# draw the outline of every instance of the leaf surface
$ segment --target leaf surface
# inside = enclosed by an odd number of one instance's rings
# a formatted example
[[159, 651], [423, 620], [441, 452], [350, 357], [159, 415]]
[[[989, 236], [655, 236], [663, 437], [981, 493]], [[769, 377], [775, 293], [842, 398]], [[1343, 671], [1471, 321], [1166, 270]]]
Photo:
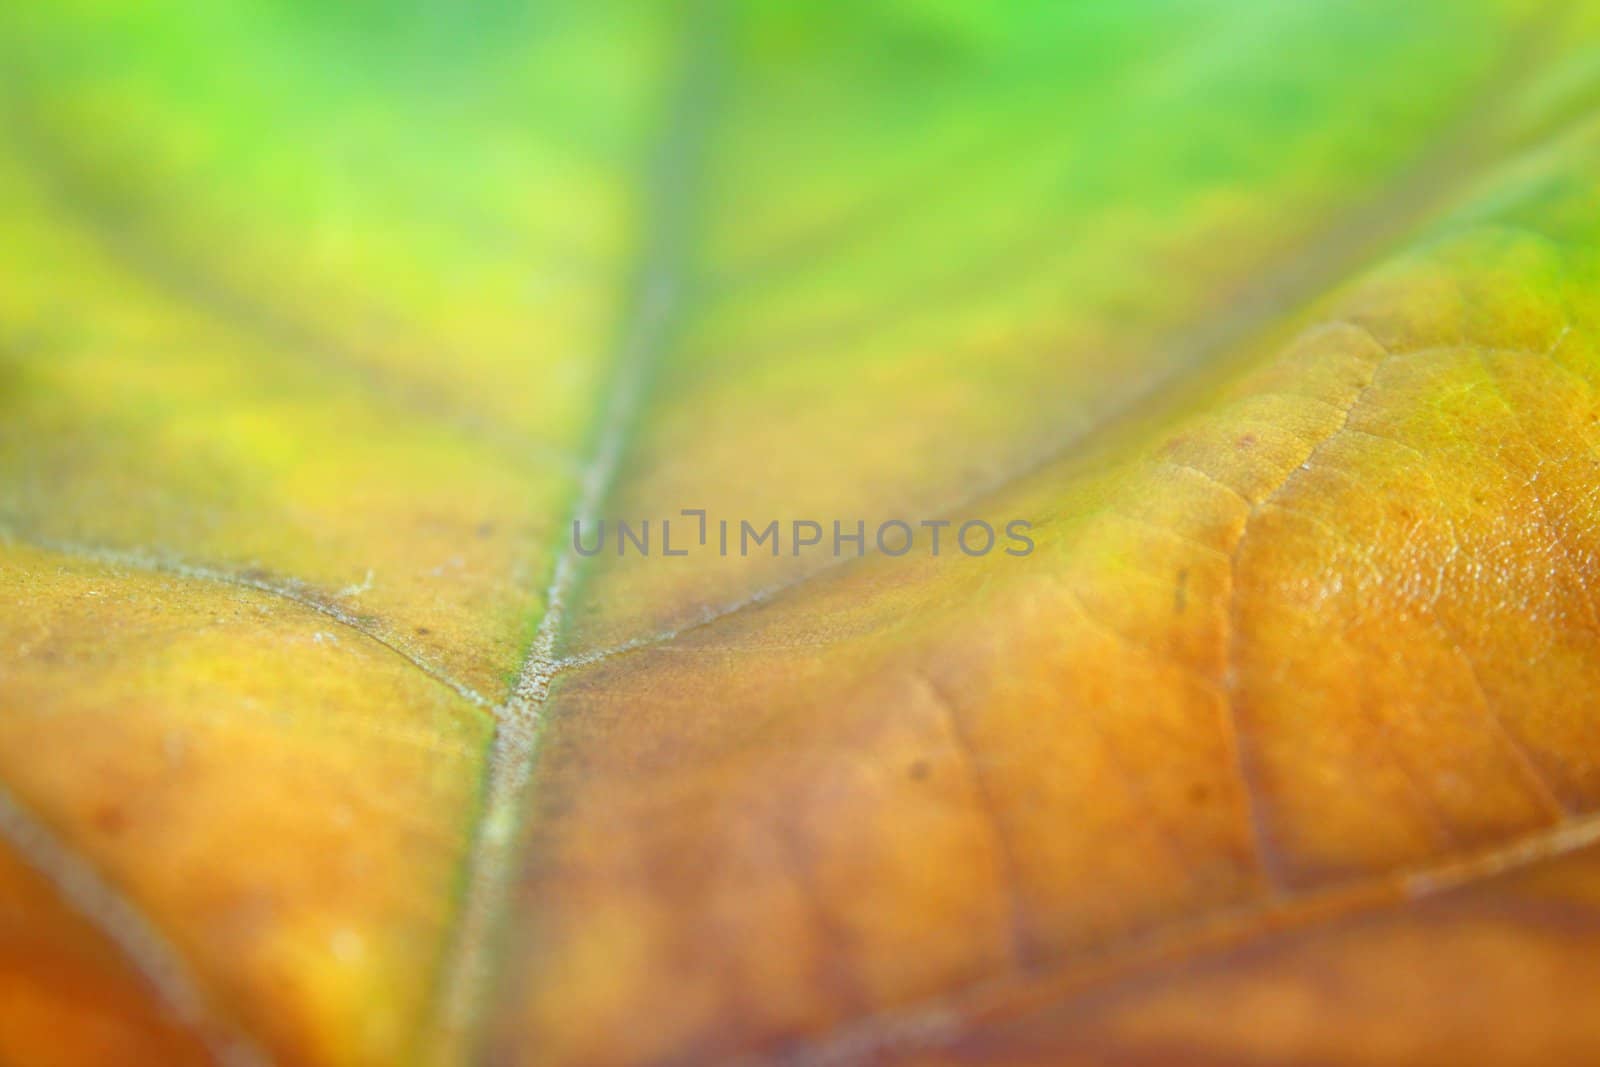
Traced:
[[[0, 170], [0, 590], [0, 1057], [21, 1062], [438, 1063], [1406, 1063], [1429, 1059], [1540, 1063], [1596, 1056], [1590, 930], [1600, 912], [1600, 607], [1593, 598], [1600, 435], [1595, 15], [1512, 3], [857, 5], [226, 6], [72, 1], [0, 14], [7, 88]], [[654, 553], [579, 553], [571, 535], [604, 519], [656, 522]], [[1031, 554], [963, 553], [955, 531], [967, 520], [1031, 522]], [[886, 520], [950, 520], [941, 555], [880, 551], [870, 533]], [[717, 520], [781, 523], [782, 551], [716, 552]], [[709, 544], [666, 557], [659, 522], [692, 536], [683, 508], [706, 510]], [[817, 522], [823, 550], [790, 551], [790, 522]], [[868, 551], [825, 549], [861, 520]]]

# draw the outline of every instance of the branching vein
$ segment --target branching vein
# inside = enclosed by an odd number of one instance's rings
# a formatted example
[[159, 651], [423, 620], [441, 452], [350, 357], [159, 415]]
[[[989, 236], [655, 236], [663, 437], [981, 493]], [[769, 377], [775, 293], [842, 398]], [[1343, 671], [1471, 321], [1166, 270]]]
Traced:
[[209, 567], [169, 555], [125, 550], [28, 535], [0, 526], [0, 542], [26, 544], [44, 551], [109, 566], [170, 575], [188, 579], [249, 589], [283, 599], [316, 612], [384, 647], [476, 706], [488, 708], [490, 701], [439, 666], [367, 625], [355, 615], [314, 595], [302, 583], [276, 581]]
[[106, 935], [159, 995], [176, 1018], [203, 1038], [213, 1055], [227, 1067], [261, 1067], [269, 1062], [264, 1053], [230, 1022], [221, 1018], [198, 985], [181, 955], [143, 915], [137, 907], [118, 892], [93, 866], [65, 844], [6, 790], [0, 787], [0, 837], [51, 883], [69, 905]]

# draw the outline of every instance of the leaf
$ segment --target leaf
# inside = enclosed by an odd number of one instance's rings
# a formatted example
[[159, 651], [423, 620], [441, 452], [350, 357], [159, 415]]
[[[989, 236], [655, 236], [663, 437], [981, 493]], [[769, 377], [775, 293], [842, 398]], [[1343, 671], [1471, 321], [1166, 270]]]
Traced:
[[[1576, 1062], [1597, 1057], [1591, 932], [1600, 910], [1600, 609], [1593, 594], [1600, 434], [1595, 12], [1507, 3], [852, 5], [220, 5], [67, 1], [0, 12], [7, 89], [0, 163], [0, 604], [0, 1061], [34, 1063], [1255, 1063]], [[571, 537], [604, 521], [654, 522], [655, 552], [581, 554]], [[1031, 553], [962, 552], [960, 525], [1030, 522]], [[719, 520], [777, 521], [783, 550], [716, 552]], [[896, 518], [916, 528], [916, 552], [881, 551], [872, 533]], [[659, 523], [692, 537], [703, 508], [708, 540], [668, 558]], [[792, 551], [793, 520], [816, 522], [824, 548]], [[921, 538], [948, 519], [942, 555]]]

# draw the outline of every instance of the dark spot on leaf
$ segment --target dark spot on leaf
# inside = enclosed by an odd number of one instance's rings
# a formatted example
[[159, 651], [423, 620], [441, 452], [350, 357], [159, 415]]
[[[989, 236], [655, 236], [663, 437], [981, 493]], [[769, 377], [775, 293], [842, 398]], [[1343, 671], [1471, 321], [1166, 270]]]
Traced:
[[476, 531], [477, 536], [481, 538], [488, 538], [492, 536], [494, 532], [494, 524], [491, 522], [483, 522], [477, 526]]
[[119, 835], [126, 826], [126, 817], [124, 812], [118, 807], [107, 805], [96, 809], [93, 817], [95, 826], [100, 830], [109, 835]]
[[931, 773], [931, 769], [927, 760], [919, 759], [911, 763], [908, 769], [908, 773], [911, 778], [916, 781], [922, 781], [927, 779]]
[[426, 627], [420, 627], [420, 626], [415, 629], [416, 634], [421, 635], [427, 635], [431, 633], [430, 629]]
[[1237, 447], [1241, 449], [1251, 449], [1256, 443], [1257, 439], [1255, 434], [1247, 433], [1240, 436], [1237, 440]]
[[1210, 791], [1207, 786], [1201, 783], [1193, 783], [1188, 790], [1188, 800], [1192, 806], [1203, 806], [1210, 800]]

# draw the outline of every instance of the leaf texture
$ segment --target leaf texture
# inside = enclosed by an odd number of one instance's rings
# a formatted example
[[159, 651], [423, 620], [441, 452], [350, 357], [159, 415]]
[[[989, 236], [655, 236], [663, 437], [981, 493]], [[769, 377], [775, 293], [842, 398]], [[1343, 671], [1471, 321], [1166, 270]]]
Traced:
[[[253, 5], [70, 0], [0, 12], [0, 234], [0, 1061], [32, 1063], [1556, 1063], [1597, 1057], [1591, 929], [1600, 917], [1600, 532], [1600, 235], [1595, 12], [1520, 3], [833, 4]], [[1027, 521], [1032, 554], [760, 552], [579, 553], [571, 528], [684, 515], [756, 522]]]

